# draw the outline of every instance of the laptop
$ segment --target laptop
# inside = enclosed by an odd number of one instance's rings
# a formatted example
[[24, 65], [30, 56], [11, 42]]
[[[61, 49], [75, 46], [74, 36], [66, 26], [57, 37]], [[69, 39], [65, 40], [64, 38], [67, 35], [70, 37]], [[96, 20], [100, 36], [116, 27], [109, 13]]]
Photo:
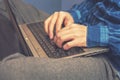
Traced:
[[57, 58], [70, 58], [84, 56], [88, 56], [95, 55], [103, 53], [108, 52], [108, 48], [102, 47], [85, 48], [79, 47], [75, 47], [68, 50], [65, 50], [56, 46], [56, 45], [53, 41], [49, 39], [48, 35], [45, 33], [44, 28], [44, 22], [36, 22], [32, 23], [19, 25], [19, 27], [23, 36], [25, 41], [29, 47], [31, 51], [33, 56], [36, 57], [42, 57]]

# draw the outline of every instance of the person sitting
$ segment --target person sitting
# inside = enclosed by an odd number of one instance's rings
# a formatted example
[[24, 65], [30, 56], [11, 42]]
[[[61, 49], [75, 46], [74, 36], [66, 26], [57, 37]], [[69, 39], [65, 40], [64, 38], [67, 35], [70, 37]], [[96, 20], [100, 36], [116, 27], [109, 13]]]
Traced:
[[[45, 25], [44, 27], [46, 32], [49, 36], [51, 40], [55, 40], [54, 41], [57, 46], [66, 50], [68, 50], [71, 48], [76, 46], [81, 47], [82, 47], [105, 46], [110, 48], [110, 52], [103, 54], [86, 57], [81, 57], [65, 59], [59, 59], [43, 58], [27, 57], [19, 53], [14, 54], [7, 57], [3, 59], [0, 63], [0, 79], [3, 80], [120, 80], [120, 61], [119, 63], [120, 57], [120, 41], [119, 36], [120, 32], [119, 28], [120, 20], [119, 15], [120, 17], [120, 11], [119, 0], [86, 0], [84, 1], [78, 5], [77, 4], [73, 6], [70, 10], [66, 11], [55, 12], [45, 20]], [[13, 5], [15, 6], [11, 8], [17, 7], [16, 8], [12, 10], [19, 10], [22, 6], [26, 12], [38, 12], [39, 10], [34, 8], [29, 5], [25, 4], [20, 0], [10, 0], [12, 7]], [[30, 17], [24, 17], [23, 19], [27, 21], [31, 19], [30, 16], [31, 18], [31, 15], [27, 13], [23, 15], [29, 15]], [[35, 15], [34, 19], [41, 19], [40, 15]], [[52, 34], [55, 28], [56, 35]], [[22, 13], [21, 14], [13, 12], [17, 15], [20, 16]], [[65, 45], [62, 44], [66, 41], [68, 42], [64, 44]], [[29, 6], [29, 9], [25, 8]], [[64, 25], [64, 27], [61, 26]], [[39, 14], [42, 16], [40, 13]]]

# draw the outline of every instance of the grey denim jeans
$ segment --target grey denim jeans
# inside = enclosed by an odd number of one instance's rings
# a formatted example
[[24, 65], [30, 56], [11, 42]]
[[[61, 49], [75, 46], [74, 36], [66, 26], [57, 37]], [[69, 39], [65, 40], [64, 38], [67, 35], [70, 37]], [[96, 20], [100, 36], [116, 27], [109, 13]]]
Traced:
[[116, 70], [112, 67], [108, 60], [103, 56], [87, 57], [72, 58], [68, 59], [56, 59], [42, 58], [26, 57], [18, 53], [15, 54], [10, 56], [4, 59], [0, 64], [0, 80], [119, 80]]
[[[4, 50], [2, 51], [0, 48], [0, 58], [4, 60], [0, 61], [0, 80], [120, 80], [117, 75], [117, 72], [113, 67], [110, 62], [105, 55], [99, 55], [88, 57], [82, 57], [66, 59], [59, 59], [43, 58], [27, 57], [21, 54], [22, 53], [17, 53], [15, 52], [20, 52], [21, 49], [19, 45], [19, 41], [16, 37], [14, 28], [10, 26], [13, 26], [11, 25], [7, 25], [5, 28], [4, 25], [6, 25], [1, 23], [0, 22], [0, 26], [2, 24], [0, 27], [0, 43], [4, 45], [0, 45], [0, 47], [2, 46]], [[48, 15], [47, 14], [43, 12], [38, 10], [32, 6], [25, 3], [21, 0], [9, 0], [11, 6], [17, 19], [18, 24], [29, 23], [31, 22], [42, 21], [46, 19]], [[0, 2], [0, 10], [1, 18], [3, 17], [2, 16], [6, 17], [2, 19], [0, 20], [6, 19], [4, 20], [7, 21], [11, 24], [3, 2], [2, 3], [2, 0]], [[11, 32], [11, 34], [9, 34], [9, 29]], [[5, 37], [6, 36], [7, 37], [3, 38], [3, 33]], [[3, 56], [1, 56], [5, 54], [7, 55]], [[4, 42], [1, 42], [2, 39]], [[6, 40], [5, 42], [4, 40], [5, 38]], [[6, 29], [1, 29], [4, 28]], [[13, 41], [14, 39], [14, 43]]]

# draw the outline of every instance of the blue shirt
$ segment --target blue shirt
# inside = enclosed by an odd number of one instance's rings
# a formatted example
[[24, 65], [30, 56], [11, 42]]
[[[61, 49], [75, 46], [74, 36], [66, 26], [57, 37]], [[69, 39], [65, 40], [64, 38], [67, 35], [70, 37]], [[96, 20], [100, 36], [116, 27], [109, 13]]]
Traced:
[[67, 11], [73, 16], [75, 23], [77, 23], [82, 24], [87, 26], [88, 30], [87, 28], [87, 47], [100, 46], [104, 46], [109, 47], [111, 52], [108, 56], [109, 56], [114, 67], [120, 72], [120, 0], [86, 0], [81, 3], [82, 4], [77, 4], [73, 6], [70, 10]]

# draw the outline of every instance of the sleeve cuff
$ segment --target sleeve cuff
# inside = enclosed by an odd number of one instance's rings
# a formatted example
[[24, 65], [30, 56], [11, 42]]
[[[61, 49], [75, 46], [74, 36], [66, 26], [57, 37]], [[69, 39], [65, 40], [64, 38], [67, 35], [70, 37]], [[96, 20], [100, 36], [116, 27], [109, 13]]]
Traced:
[[101, 46], [107, 46], [108, 42], [108, 30], [107, 26], [88, 26], [88, 27], [87, 31], [88, 29], [87, 33], [88, 31], [87, 36], [87, 45], [88, 47]]
[[87, 47], [91, 47], [98, 46], [100, 41], [100, 29], [96, 27], [88, 26], [87, 31]]

